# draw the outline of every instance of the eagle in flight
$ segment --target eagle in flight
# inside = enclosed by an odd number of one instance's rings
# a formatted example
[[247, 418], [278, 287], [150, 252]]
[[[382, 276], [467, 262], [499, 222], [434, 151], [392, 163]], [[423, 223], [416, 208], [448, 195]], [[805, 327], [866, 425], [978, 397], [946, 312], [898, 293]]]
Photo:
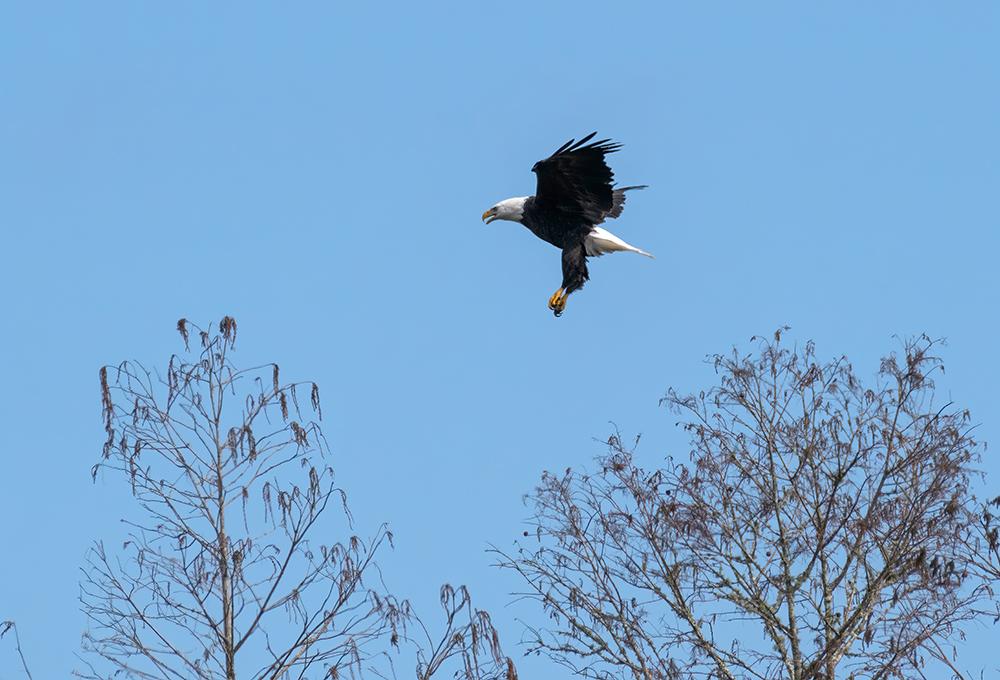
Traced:
[[563, 313], [569, 295], [581, 288], [588, 279], [587, 258], [618, 251], [628, 251], [649, 257], [653, 256], [599, 226], [606, 218], [617, 218], [623, 210], [627, 191], [643, 188], [647, 185], [613, 187], [613, 173], [605, 161], [605, 156], [620, 149], [621, 145], [608, 139], [591, 142], [596, 132], [578, 141], [572, 139], [547, 158], [536, 163], [531, 170], [538, 176], [535, 196], [509, 198], [498, 203], [482, 214], [482, 218], [487, 224], [495, 220], [518, 221], [540, 238], [562, 250], [562, 285], [549, 299], [549, 307], [557, 317]]

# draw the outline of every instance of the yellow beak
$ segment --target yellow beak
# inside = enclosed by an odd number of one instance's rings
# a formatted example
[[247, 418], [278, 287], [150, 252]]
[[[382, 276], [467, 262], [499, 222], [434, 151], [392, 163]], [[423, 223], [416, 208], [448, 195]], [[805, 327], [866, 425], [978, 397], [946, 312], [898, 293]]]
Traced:
[[487, 224], [488, 224], [495, 219], [495, 214], [492, 209], [491, 209], [484, 212], [482, 216], [482, 220]]

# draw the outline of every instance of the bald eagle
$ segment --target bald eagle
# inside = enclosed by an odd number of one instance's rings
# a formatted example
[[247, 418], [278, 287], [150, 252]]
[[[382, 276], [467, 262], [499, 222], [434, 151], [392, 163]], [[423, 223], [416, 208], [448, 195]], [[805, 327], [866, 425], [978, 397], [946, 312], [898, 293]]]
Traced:
[[622, 145], [607, 139], [591, 142], [595, 131], [579, 141], [571, 139], [547, 158], [536, 163], [532, 168], [537, 177], [536, 195], [511, 198], [501, 201], [482, 214], [482, 218], [487, 224], [495, 220], [518, 221], [540, 238], [562, 250], [562, 285], [549, 299], [549, 307], [557, 317], [563, 313], [569, 295], [582, 287], [588, 279], [587, 258], [618, 251], [634, 252], [648, 257], [652, 256], [599, 226], [606, 218], [618, 218], [624, 207], [626, 192], [647, 187], [643, 185], [615, 188], [612, 183], [613, 173], [605, 161], [605, 156], [620, 149]]

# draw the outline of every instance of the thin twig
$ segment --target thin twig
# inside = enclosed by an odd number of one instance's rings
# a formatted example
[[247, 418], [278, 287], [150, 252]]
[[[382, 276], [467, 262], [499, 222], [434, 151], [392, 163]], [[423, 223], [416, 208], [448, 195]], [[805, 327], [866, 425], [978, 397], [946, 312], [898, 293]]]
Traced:
[[20, 659], [25, 675], [31, 680], [33, 677], [29, 669], [20, 644], [19, 635], [15, 622], [11, 619], [0, 624], [0, 639], [9, 631], [13, 631], [15, 642], [15, 647]]

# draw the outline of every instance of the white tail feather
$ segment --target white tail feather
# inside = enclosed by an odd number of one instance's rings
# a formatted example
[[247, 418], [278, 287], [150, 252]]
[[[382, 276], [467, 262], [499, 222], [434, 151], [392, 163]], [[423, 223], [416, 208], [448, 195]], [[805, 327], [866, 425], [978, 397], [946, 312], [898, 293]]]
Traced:
[[632, 252], [648, 257], [653, 258], [651, 254], [633, 246], [617, 236], [606, 230], [600, 227], [593, 227], [592, 230], [585, 240], [585, 247], [587, 256], [594, 257], [600, 256], [607, 253], [623, 251]]

